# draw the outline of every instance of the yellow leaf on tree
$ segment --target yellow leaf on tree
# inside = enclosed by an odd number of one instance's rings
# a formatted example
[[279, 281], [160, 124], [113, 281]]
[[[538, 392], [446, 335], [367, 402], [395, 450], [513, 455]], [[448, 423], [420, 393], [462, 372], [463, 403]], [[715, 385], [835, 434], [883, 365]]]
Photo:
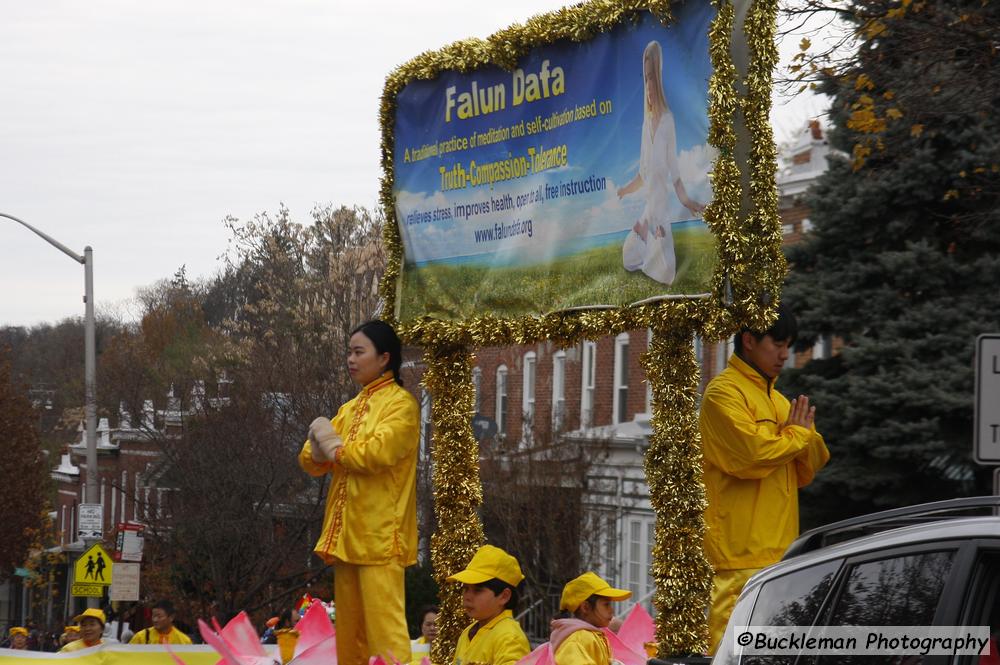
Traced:
[[800, 42], [799, 47], [801, 51], [805, 51], [809, 49], [811, 45], [811, 40], [805, 37], [804, 36]]
[[894, 120], [901, 118], [904, 114], [898, 109], [894, 107], [887, 109], [886, 116]]
[[873, 39], [877, 37], [887, 30], [887, 26], [883, 22], [876, 20], [871, 20], [864, 26], [864, 34], [869, 39]]
[[923, 124], [912, 124], [910, 131], [910, 135], [913, 137], [918, 137], [922, 135], [924, 128]]
[[890, 100], [894, 99], [895, 95], [895, 94], [892, 90], [884, 92], [882, 97], [886, 100]]
[[943, 198], [945, 201], [958, 198], [960, 193], [954, 189], [949, 189], [945, 194]]

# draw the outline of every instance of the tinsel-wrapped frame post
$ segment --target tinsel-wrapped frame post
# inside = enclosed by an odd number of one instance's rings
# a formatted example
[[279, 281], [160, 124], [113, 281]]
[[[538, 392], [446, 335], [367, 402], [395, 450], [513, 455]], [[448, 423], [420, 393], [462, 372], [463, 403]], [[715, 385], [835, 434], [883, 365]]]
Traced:
[[653, 602], [657, 610], [656, 638], [661, 655], [708, 651], [708, 635], [705, 617], [712, 581], [712, 569], [703, 552], [705, 493], [702, 481], [701, 450], [697, 411], [697, 402], [700, 373], [693, 351], [693, 329], [682, 324], [674, 327], [655, 325], [649, 349], [641, 358], [652, 392], [652, 433], [645, 459], [645, 469], [650, 499], [656, 518], [651, 573], [655, 583]]
[[424, 358], [427, 367], [422, 382], [432, 395], [433, 491], [437, 528], [431, 539], [431, 557], [435, 578], [438, 584], [441, 609], [438, 619], [439, 636], [432, 644], [431, 661], [435, 663], [453, 663], [455, 646], [467, 620], [462, 609], [462, 588], [459, 584], [447, 582], [446, 577], [464, 568], [476, 550], [484, 541], [483, 528], [477, 511], [482, 501], [482, 488], [479, 471], [479, 448], [471, 428], [471, 419], [474, 409], [474, 390], [472, 382], [472, 356], [464, 345], [426, 348]]

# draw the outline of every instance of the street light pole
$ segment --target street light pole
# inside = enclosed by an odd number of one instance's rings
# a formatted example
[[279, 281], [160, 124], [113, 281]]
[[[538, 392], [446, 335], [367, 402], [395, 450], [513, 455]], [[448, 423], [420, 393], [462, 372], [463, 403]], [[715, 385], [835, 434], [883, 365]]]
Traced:
[[27, 228], [53, 246], [84, 266], [85, 272], [85, 407], [86, 437], [86, 454], [87, 472], [85, 488], [85, 502], [99, 503], [96, 433], [96, 356], [95, 323], [93, 288], [93, 249], [89, 246], [85, 247], [83, 257], [77, 254], [64, 245], [33, 226], [14, 216], [0, 212], [0, 216], [16, 222]]

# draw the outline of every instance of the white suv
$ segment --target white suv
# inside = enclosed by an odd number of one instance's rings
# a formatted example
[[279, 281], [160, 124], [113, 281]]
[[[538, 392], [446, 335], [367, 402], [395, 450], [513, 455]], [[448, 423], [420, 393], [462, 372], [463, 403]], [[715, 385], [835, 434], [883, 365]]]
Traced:
[[975, 664], [1000, 662], [977, 656], [910, 656], [906, 657], [805, 655], [791, 656], [745, 656], [734, 643], [734, 628], [742, 626], [990, 626], [992, 635], [1000, 630], [1000, 496], [948, 500], [876, 513], [831, 524], [805, 533], [788, 549], [782, 561], [759, 572], [748, 581], [740, 596], [712, 664], [773, 663], [784, 665], [824, 665], [835, 663]]

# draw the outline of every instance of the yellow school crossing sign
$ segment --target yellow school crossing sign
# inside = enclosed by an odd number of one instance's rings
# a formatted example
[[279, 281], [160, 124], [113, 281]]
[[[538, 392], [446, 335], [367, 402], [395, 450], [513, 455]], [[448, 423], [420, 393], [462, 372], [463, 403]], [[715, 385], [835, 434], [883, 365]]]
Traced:
[[75, 564], [73, 581], [71, 593], [75, 596], [82, 596], [99, 597], [103, 595], [104, 588], [112, 584], [113, 562], [111, 557], [108, 553], [99, 543], [95, 543], [81, 555]]

